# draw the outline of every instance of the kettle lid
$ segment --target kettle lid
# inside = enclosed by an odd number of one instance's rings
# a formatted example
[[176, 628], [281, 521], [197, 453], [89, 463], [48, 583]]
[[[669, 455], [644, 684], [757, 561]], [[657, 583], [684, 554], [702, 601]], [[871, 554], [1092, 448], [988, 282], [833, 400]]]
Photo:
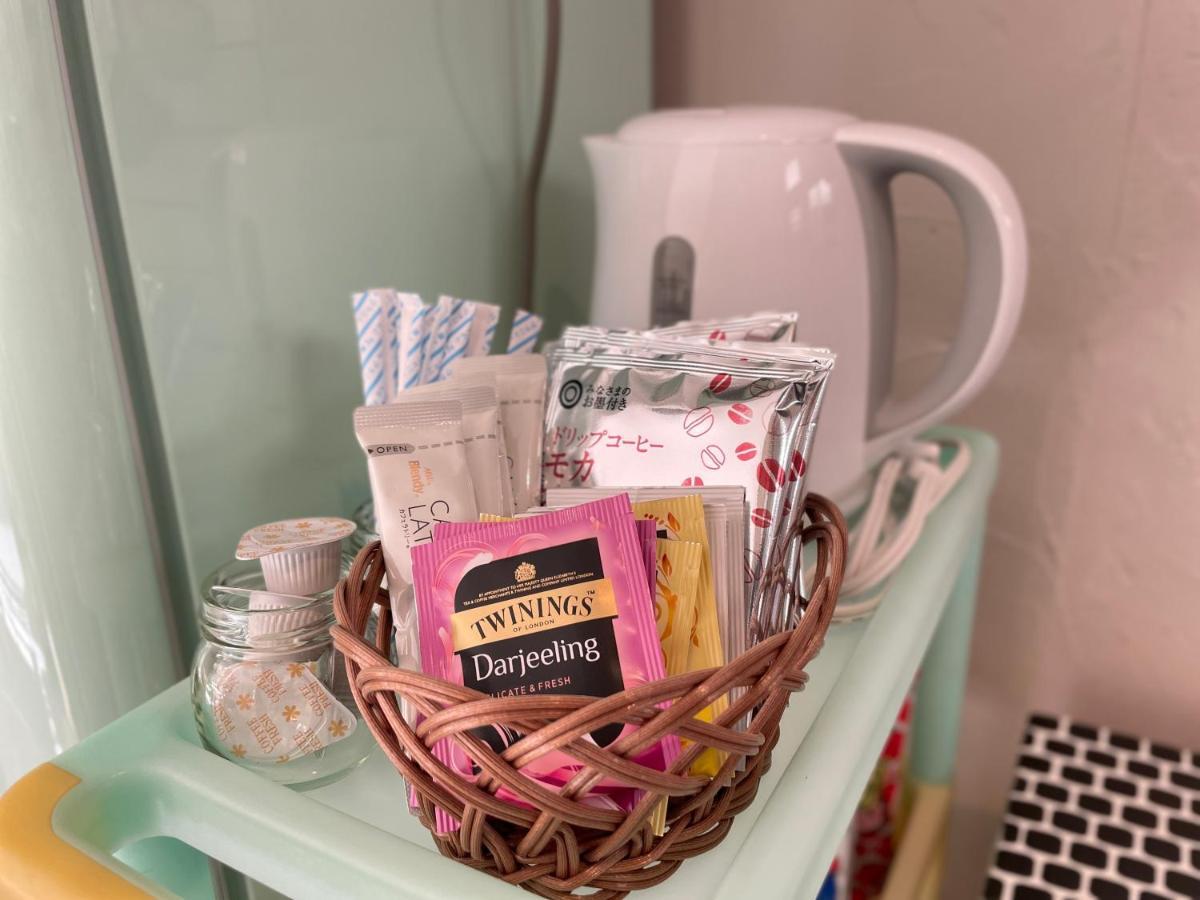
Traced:
[[856, 120], [852, 115], [825, 109], [782, 106], [735, 106], [726, 108], [695, 108], [658, 111], [636, 117], [625, 123], [615, 135], [617, 142], [633, 144], [686, 144], [690, 145], [811, 143], [829, 140], [837, 129]]

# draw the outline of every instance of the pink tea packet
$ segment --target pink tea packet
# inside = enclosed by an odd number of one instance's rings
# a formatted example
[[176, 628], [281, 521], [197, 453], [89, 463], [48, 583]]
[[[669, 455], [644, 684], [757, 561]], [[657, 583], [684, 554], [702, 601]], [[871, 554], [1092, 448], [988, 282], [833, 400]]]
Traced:
[[[633, 516], [627, 494], [504, 523], [445, 522], [436, 527], [433, 543], [414, 548], [413, 561], [423, 672], [498, 697], [545, 693], [602, 697], [665, 677], [665, 666], [658, 638], [647, 570], [646, 541]], [[581, 764], [571, 755], [558, 750], [547, 753], [523, 768], [524, 775], [557, 792], [578, 773]], [[584, 802], [629, 810], [638, 800], [638, 792], [603, 778], [592, 787]], [[647, 767], [664, 771], [680, 752], [677, 737], [656, 742], [632, 758]], [[474, 780], [479, 768], [453, 740], [435, 745], [436, 756], [465, 779]], [[522, 737], [509, 728], [485, 726], [475, 734], [499, 753]], [[637, 727], [615, 723], [589, 735], [602, 748]], [[453, 830], [458, 824], [439, 810], [438, 830]], [[497, 795], [510, 800], [518, 799], [502, 788]]]

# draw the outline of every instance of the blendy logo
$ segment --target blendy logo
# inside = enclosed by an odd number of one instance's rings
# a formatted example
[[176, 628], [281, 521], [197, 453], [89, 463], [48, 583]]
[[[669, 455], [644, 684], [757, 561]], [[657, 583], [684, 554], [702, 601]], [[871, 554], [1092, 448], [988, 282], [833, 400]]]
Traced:
[[367, 452], [368, 456], [376, 456], [402, 454], [412, 454], [415, 450], [415, 446], [408, 443], [398, 443], [394, 444], [381, 444], [371, 445], [367, 447]]
[[565, 382], [560, 389], [558, 393], [558, 399], [562, 407], [569, 409], [573, 408], [581, 401], [584, 391], [580, 380], [572, 379]]

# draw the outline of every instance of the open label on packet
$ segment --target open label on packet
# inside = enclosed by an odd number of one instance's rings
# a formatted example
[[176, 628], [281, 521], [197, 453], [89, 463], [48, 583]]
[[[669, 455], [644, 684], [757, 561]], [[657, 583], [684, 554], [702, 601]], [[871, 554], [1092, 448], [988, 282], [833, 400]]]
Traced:
[[[661, 341], [644, 348], [584, 347], [554, 351], [548, 403], [544, 470], [547, 488], [570, 485], [734, 484], [745, 487], [750, 508], [746, 562], [751, 579], [750, 595], [758, 603], [763, 573], [777, 547], [777, 538], [802, 510], [804, 476], [827, 376], [833, 364], [832, 353], [791, 347], [788, 356], [771, 352], [779, 344], [742, 344], [735, 347], [690, 346], [678, 341]], [[614, 407], [608, 401], [610, 394], [619, 400]], [[753, 637], [762, 638], [761, 624]]]
[[217, 749], [225, 756], [244, 762], [283, 764], [328, 746], [353, 734], [357, 724], [356, 718], [326, 687], [316, 673], [314, 662], [262, 663], [244, 661], [221, 666], [214, 675], [206, 706], [213, 719], [214, 733], [220, 745]]
[[[603, 697], [665, 676], [639, 534], [627, 497], [614, 498], [505, 523], [457, 523], [438, 526], [434, 543], [414, 550], [413, 559], [422, 635], [422, 662], [426, 673], [499, 697], [546, 693]], [[524, 774], [553, 790], [559, 790], [578, 773], [579, 762], [562, 751], [550, 751], [523, 768]], [[678, 753], [678, 739], [665, 737], [633, 757], [651, 769], [665, 770]], [[478, 768], [458, 745], [445, 740], [434, 747], [440, 759], [465, 778], [474, 778]], [[498, 753], [521, 738], [509, 728], [483, 726], [477, 735]], [[611, 795], [604, 802], [636, 803], [627, 786], [598, 777], [588, 793]], [[590, 735], [598, 745], [607, 746], [636, 726], [613, 724]], [[440, 811], [439, 828], [453, 829], [457, 825]]]

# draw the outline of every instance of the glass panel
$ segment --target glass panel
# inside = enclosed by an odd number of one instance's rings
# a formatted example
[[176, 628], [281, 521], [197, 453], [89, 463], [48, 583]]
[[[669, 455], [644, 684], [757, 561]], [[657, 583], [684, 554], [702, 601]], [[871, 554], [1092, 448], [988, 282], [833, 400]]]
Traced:
[[[156, 396], [192, 582], [228, 558], [239, 534], [250, 525], [288, 516], [348, 513], [368, 494], [365, 472], [349, 423], [360, 396], [349, 292], [376, 285], [513, 303], [517, 268], [517, 205], [540, 69], [540, 4], [517, 3], [284, 0], [250, 3], [234, 0], [163, 4], [160, 0], [92, 0], [86, 6], [99, 90]], [[632, 115], [648, 102], [648, 54], [637, 78], [622, 72], [615, 94], [593, 80], [560, 97], [559, 105], [601, 103]], [[548, 178], [564, 172], [575, 196], [588, 191], [577, 131], [558, 132]], [[649, 45], [645, 3], [616, 5], [606, 30], [638, 52]], [[559, 302], [580, 310], [587, 271], [551, 286]], [[569, 3], [566, 19], [593, 26], [605, 18]], [[195, 640], [190, 609], [180, 614], [188, 646]], [[629, 84], [640, 84], [640, 95], [627, 100]]]
[[133, 441], [81, 192], [56, 50], [50, 4], [0, 3], [0, 114], [3, 151], [0, 155], [0, 487], [0, 777], [1, 791], [28, 770], [169, 685], [177, 676], [139, 480]]

